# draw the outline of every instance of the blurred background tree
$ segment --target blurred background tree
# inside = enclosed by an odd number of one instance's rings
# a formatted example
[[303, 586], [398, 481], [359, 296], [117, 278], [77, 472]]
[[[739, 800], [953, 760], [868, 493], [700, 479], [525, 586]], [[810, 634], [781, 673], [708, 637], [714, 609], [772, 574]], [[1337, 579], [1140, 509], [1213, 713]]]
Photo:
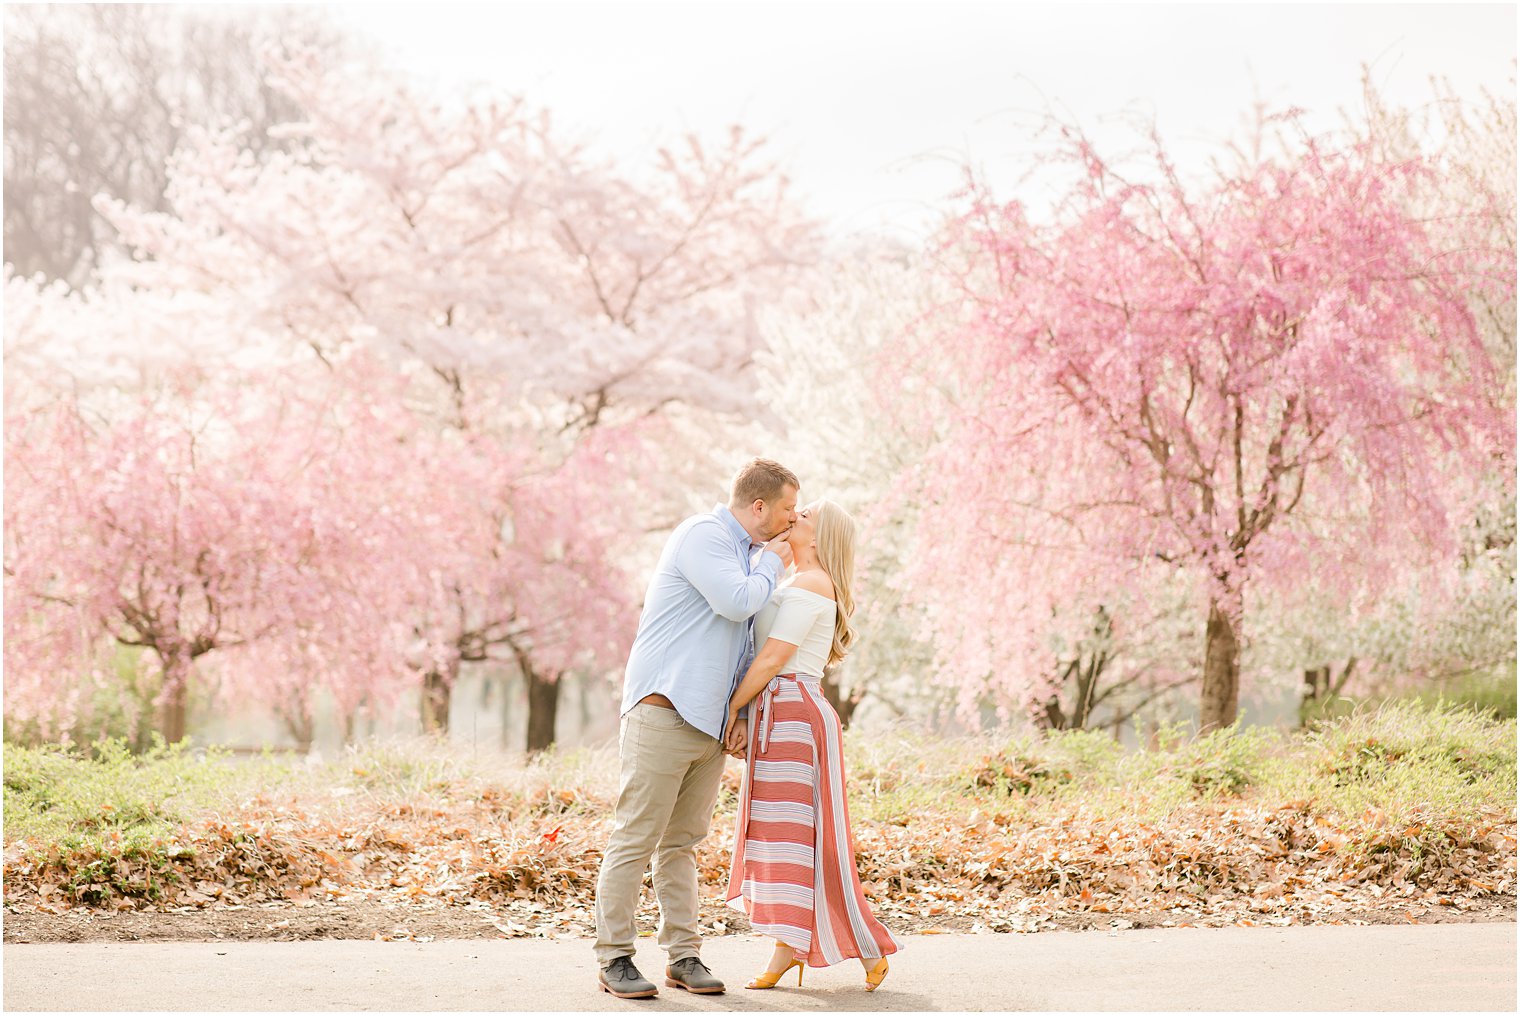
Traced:
[[246, 149], [258, 158], [285, 145], [270, 129], [293, 118], [295, 105], [271, 86], [261, 68], [261, 54], [280, 41], [305, 40], [331, 49], [346, 44], [340, 34], [297, 6], [243, 7], [232, 13], [205, 6], [121, 4], [16, 4], [4, 10], [4, 191], [4, 241], [7, 261], [22, 275], [38, 274], [81, 286], [96, 273], [103, 259], [122, 252], [115, 232], [93, 208], [93, 198], [102, 193], [157, 210], [166, 209], [167, 161], [191, 127], [233, 122], [245, 125]]

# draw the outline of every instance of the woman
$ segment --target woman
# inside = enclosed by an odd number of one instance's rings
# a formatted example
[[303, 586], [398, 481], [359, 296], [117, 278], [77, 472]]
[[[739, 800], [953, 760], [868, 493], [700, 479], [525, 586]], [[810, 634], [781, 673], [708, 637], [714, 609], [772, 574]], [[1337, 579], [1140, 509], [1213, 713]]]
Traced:
[[[869, 910], [854, 863], [854, 848], [845, 799], [840, 720], [819, 686], [824, 667], [839, 662], [855, 637], [850, 625], [856, 530], [854, 519], [836, 504], [823, 499], [800, 510], [788, 539], [795, 557], [795, 573], [755, 617], [755, 641], [761, 648], [730, 701], [728, 727], [731, 744], [741, 722], [747, 722], [748, 746], [727, 902], [748, 914], [754, 930], [775, 938], [775, 949], [766, 970], [746, 985], [753, 989], [770, 988], [795, 965], [800, 986], [803, 964], [822, 967], [856, 957], [865, 969], [868, 991], [879, 986], [889, 969], [885, 956], [898, 951], [898, 943]], [[745, 721], [737, 717], [744, 705], [752, 705]]]

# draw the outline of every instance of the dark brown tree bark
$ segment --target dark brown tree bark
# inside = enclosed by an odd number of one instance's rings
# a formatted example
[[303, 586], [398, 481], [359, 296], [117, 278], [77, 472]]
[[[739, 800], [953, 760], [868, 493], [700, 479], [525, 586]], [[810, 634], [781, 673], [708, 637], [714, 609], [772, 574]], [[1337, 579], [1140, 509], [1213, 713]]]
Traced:
[[528, 694], [528, 710], [526, 749], [530, 754], [544, 751], [554, 743], [561, 685], [557, 675], [540, 673], [523, 660], [522, 667]]
[[163, 683], [163, 695], [159, 710], [159, 729], [165, 740], [171, 744], [179, 742], [185, 738], [187, 728], [189, 679], [192, 660], [179, 652], [159, 650]]
[[421, 717], [423, 731], [428, 734], [435, 734], [447, 737], [449, 730], [449, 720], [453, 685], [458, 672], [458, 663], [450, 667], [433, 667], [424, 673], [421, 700]]
[[[1113, 657], [1109, 648], [1113, 632], [1112, 618], [1106, 607], [1100, 605], [1095, 612], [1092, 634], [1095, 639], [1093, 645], [1080, 648], [1076, 657], [1057, 664], [1060, 668], [1060, 677], [1056, 684], [1057, 690], [1044, 703], [1042, 713], [1035, 718], [1036, 726], [1050, 730], [1087, 729], [1092, 724], [1094, 712], [1100, 704], [1110, 699], [1114, 693], [1133, 681], [1122, 681], [1119, 686], [1108, 686], [1100, 694], [1099, 690]], [[1116, 712], [1106, 724], [1121, 722], [1132, 714], [1132, 710]], [[1061, 695], [1064, 688], [1071, 688], [1070, 701], [1063, 705]]]
[[848, 729], [854, 712], [864, 697], [864, 689], [856, 685], [848, 696], [843, 695], [839, 682], [840, 666], [827, 668], [822, 679], [821, 686], [826, 698], [838, 713], [842, 728]]
[[1230, 617], [1216, 600], [1211, 601], [1206, 629], [1204, 675], [1200, 706], [1200, 732], [1205, 733], [1228, 726], [1237, 718], [1239, 702], [1239, 682], [1240, 648], [1236, 619]]
[[1307, 726], [1315, 711], [1315, 703], [1321, 701], [1329, 702], [1340, 696], [1353, 673], [1357, 664], [1357, 657], [1352, 656], [1348, 660], [1339, 677], [1332, 682], [1333, 667], [1329, 664], [1304, 670], [1304, 683], [1301, 693], [1299, 712], [1301, 728]]

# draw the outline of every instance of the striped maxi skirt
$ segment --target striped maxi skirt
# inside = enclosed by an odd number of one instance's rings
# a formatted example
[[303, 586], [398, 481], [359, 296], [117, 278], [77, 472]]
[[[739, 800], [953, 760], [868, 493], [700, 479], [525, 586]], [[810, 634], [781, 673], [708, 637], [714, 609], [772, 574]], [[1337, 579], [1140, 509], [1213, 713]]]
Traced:
[[855, 865], [853, 840], [845, 795], [840, 719], [823, 693], [817, 676], [785, 673], [774, 678], [749, 706], [749, 746], [736, 826], [733, 860], [726, 895], [727, 904], [748, 914], [753, 931], [788, 943], [811, 967], [829, 966], [849, 958], [872, 959], [898, 951], [898, 942], [870, 911]]

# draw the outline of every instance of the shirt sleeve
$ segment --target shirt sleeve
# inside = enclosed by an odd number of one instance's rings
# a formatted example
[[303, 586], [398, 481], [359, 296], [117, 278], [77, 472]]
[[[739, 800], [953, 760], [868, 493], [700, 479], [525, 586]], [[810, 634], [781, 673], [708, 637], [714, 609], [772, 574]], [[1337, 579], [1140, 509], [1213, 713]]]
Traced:
[[731, 621], [741, 622], [750, 618], [762, 608], [773, 593], [781, 567], [781, 560], [775, 553], [763, 552], [751, 573], [746, 572], [725, 533], [716, 525], [696, 525], [686, 533], [674, 556], [675, 567], [707, 601], [715, 613]]
[[800, 646], [822, 613], [822, 606], [814, 598], [784, 594], [774, 621], [769, 631], [768, 638]]

